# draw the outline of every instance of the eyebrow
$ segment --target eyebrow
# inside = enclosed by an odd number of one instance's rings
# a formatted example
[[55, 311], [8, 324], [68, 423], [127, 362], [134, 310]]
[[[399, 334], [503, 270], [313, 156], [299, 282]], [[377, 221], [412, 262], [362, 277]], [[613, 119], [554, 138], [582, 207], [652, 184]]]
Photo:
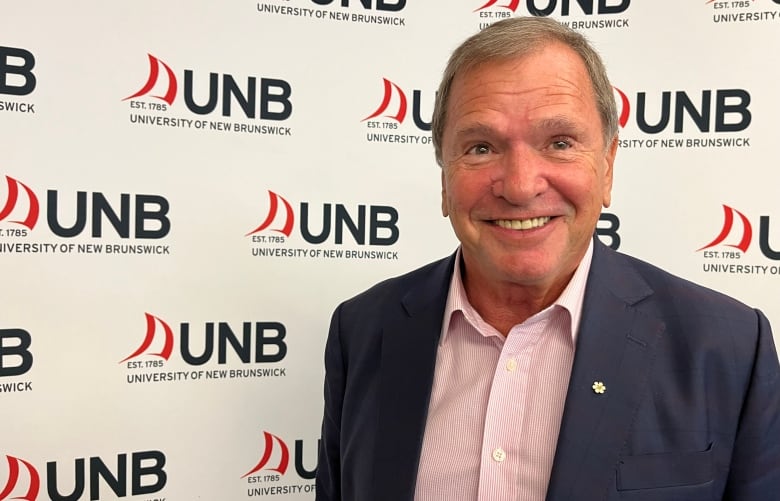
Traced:
[[536, 123], [532, 124], [532, 128], [539, 130], [571, 130], [575, 132], [580, 132], [583, 128], [583, 124], [563, 115], [557, 115], [557, 116], [546, 118]]
[[486, 135], [495, 133], [495, 129], [487, 124], [480, 122], [475, 123], [466, 125], [465, 127], [457, 128], [454, 132], [455, 137], [459, 137], [477, 135]]
[[[567, 131], [574, 134], [579, 134], [583, 131], [584, 127], [582, 123], [574, 120], [567, 116], [563, 115], [555, 115], [557, 116], [548, 117], [531, 124], [531, 129], [537, 131]], [[456, 129], [454, 132], [454, 137], [463, 137], [493, 135], [497, 132], [495, 128], [483, 122], [475, 122]]]

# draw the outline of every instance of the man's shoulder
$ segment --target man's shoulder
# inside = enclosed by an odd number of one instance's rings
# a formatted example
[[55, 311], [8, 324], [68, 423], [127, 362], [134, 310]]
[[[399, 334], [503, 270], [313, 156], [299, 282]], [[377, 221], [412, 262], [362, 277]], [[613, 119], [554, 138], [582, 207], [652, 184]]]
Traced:
[[[698, 364], [703, 364], [705, 359], [714, 364], [724, 363], [729, 367], [740, 367], [748, 372], [752, 366], [761, 334], [771, 336], [771, 329], [762, 330], [763, 315], [755, 309], [728, 295], [693, 282], [640, 259], [609, 250], [604, 256], [613, 264], [600, 270], [608, 276], [596, 278], [604, 283], [609, 283], [611, 292], [619, 291], [619, 297], [642, 318], [652, 318], [662, 321], [665, 330], [657, 349], [668, 356], [663, 356], [659, 366], [669, 371], [683, 370], [677, 364], [687, 367]], [[617, 273], [630, 274], [628, 278], [617, 277]], [[621, 282], [629, 282], [633, 284], [630, 288], [623, 286]], [[633, 297], [625, 291], [640, 291]]]
[[735, 298], [726, 294], [684, 278], [655, 265], [636, 257], [607, 249], [611, 261], [631, 269], [644, 281], [652, 292], [648, 299], [673, 306], [675, 311], [691, 314], [706, 311], [744, 315], [755, 317], [754, 309]]
[[399, 302], [410, 293], [423, 292], [426, 288], [430, 290], [424, 295], [430, 296], [431, 293], [440, 293], [446, 295], [446, 290], [451, 277], [454, 263], [454, 254], [440, 259], [398, 276], [386, 279], [376, 284], [364, 291], [344, 301], [341, 306], [349, 308], [362, 308], [387, 305], [388, 302]]

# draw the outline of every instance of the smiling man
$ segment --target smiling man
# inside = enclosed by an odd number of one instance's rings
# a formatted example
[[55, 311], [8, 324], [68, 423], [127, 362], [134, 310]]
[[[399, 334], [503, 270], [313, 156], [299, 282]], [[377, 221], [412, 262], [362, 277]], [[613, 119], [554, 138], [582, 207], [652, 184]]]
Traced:
[[442, 169], [442, 208], [461, 244], [453, 256], [378, 285], [339, 306], [333, 317], [326, 349], [325, 409], [317, 479], [317, 500], [395, 501], [474, 500], [490, 501], [703, 500], [765, 501], [780, 493], [780, 374], [770, 326], [761, 312], [605, 247], [593, 235], [601, 209], [609, 205], [617, 143], [617, 116], [612, 90], [599, 56], [580, 35], [548, 18], [514, 18], [496, 23], [466, 41], [452, 54], [437, 95], [432, 128], [436, 158]]

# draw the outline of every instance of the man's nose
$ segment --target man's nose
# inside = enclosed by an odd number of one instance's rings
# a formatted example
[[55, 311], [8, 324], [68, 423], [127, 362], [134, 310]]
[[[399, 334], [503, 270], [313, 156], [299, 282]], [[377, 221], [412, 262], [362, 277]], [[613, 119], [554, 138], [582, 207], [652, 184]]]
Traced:
[[522, 204], [544, 193], [548, 186], [545, 174], [544, 160], [528, 146], [522, 146], [511, 149], [504, 154], [492, 184], [493, 194], [504, 199], [513, 204]]

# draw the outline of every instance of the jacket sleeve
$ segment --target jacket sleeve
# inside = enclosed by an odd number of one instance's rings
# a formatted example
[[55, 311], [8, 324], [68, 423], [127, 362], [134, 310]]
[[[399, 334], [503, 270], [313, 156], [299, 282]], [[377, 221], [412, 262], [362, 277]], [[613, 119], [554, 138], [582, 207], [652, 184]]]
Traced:
[[780, 370], [772, 333], [767, 318], [758, 310], [758, 340], [752, 374], [743, 405], [727, 483], [724, 495], [724, 501], [764, 501], [780, 494]]
[[341, 501], [341, 456], [340, 447], [342, 406], [344, 395], [346, 372], [343, 359], [340, 337], [340, 314], [341, 306], [333, 313], [325, 349], [324, 409], [318, 459], [318, 465], [316, 477], [316, 501]]

